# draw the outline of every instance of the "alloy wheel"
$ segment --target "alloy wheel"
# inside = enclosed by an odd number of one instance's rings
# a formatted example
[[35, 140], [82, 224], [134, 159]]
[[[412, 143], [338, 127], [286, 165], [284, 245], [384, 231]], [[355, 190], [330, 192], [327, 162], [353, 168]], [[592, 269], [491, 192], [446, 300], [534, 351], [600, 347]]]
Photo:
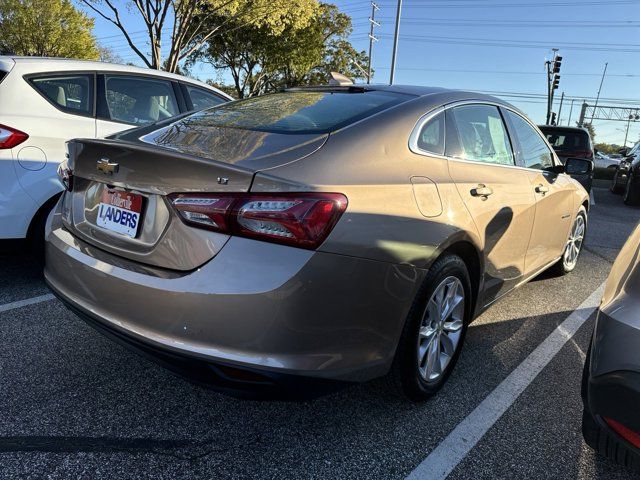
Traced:
[[585, 220], [583, 216], [579, 214], [575, 220], [564, 251], [563, 261], [566, 269], [570, 270], [574, 268], [577, 262], [578, 257], [583, 243], [585, 231]]
[[449, 276], [442, 281], [435, 289], [428, 302], [420, 325], [418, 337], [418, 352], [417, 359], [419, 372], [422, 379], [428, 382], [435, 382], [443, 375], [456, 352], [460, 343], [464, 322], [465, 300], [465, 292], [462, 283], [457, 277]]

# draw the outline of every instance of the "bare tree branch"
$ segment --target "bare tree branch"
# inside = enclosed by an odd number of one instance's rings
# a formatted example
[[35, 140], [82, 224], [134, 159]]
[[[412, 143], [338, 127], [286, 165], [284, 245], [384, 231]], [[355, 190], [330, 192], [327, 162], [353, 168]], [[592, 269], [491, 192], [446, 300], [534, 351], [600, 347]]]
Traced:
[[105, 2], [112, 11], [115, 17], [115, 19], [104, 13], [92, 4], [91, 0], [80, 0], [83, 4], [87, 6], [101, 17], [114, 25], [122, 32], [130, 47], [144, 62], [149, 68], [153, 68], [146, 56], [136, 47], [126, 29], [120, 20], [119, 13], [118, 11], [109, 0], [105, 0]]

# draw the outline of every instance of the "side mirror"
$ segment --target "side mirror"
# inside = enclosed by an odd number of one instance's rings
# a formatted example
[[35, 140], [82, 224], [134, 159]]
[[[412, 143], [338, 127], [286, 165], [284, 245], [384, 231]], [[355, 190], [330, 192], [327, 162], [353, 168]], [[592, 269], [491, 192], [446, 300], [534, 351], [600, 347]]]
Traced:
[[570, 175], [583, 175], [590, 174], [593, 170], [593, 162], [589, 160], [585, 159], [577, 158], [567, 158], [564, 165], [565, 169], [565, 172]]

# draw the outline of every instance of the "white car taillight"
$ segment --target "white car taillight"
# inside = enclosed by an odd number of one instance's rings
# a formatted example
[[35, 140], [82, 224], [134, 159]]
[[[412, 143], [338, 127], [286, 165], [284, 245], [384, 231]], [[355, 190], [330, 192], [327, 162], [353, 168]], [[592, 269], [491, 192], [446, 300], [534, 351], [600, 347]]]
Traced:
[[22, 143], [28, 139], [29, 135], [23, 132], [5, 125], [0, 124], [0, 149], [9, 149], [14, 147]]
[[343, 194], [333, 193], [293, 193], [271, 194], [176, 194], [168, 196], [185, 223], [197, 227], [230, 234], [312, 249], [316, 248], [324, 241], [347, 207], [347, 199]]
[[72, 172], [68, 167], [66, 161], [58, 165], [57, 171], [57, 175], [59, 180], [62, 184], [65, 189], [72, 192], [73, 186], [73, 176]]

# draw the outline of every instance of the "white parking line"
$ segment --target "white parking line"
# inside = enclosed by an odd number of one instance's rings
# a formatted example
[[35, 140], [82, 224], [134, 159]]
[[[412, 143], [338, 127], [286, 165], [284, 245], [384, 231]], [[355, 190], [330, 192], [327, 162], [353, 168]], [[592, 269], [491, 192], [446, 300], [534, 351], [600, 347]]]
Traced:
[[595, 194], [593, 188], [590, 192], [590, 202], [591, 206], [596, 205]]
[[442, 442], [408, 475], [407, 480], [438, 479], [445, 479], [476, 445], [485, 434], [501, 417], [535, 378], [571, 338], [597, 308], [604, 289], [604, 282], [573, 312], [517, 367], [462, 421], [458, 424]]
[[38, 296], [5, 304], [0, 305], [0, 313], [19, 308], [26, 306], [40, 303], [48, 301], [55, 299], [55, 296], [51, 294], [47, 294]]

